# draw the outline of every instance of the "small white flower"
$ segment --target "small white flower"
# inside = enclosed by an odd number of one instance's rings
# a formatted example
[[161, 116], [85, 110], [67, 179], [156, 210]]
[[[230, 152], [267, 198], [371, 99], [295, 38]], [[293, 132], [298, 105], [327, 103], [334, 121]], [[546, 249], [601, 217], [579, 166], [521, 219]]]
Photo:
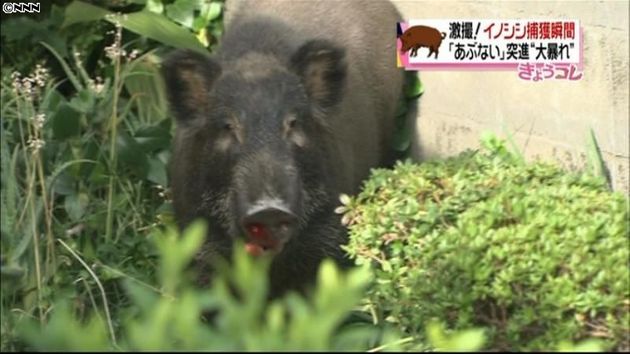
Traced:
[[104, 84], [102, 83], [98, 84], [98, 82], [93, 88], [93, 90], [97, 95], [101, 93], [102, 92], [104, 88]]
[[11, 76], [12, 84], [15, 94], [16, 93], [20, 92], [22, 87], [21, 82], [21, 74], [18, 72], [12, 72]]
[[114, 60], [120, 56], [120, 52], [119, 48], [117, 48], [115, 44], [110, 45], [112, 46], [108, 46], [105, 48], [106, 56], [112, 60]]
[[120, 18], [124, 19], [127, 17], [121, 17], [120, 14], [114, 15], [115, 14], [106, 15], [106, 19], [114, 22], [116, 30], [114, 32], [114, 42], [109, 46], [105, 48], [106, 56], [112, 60], [116, 60], [122, 57], [126, 57], [126, 51], [121, 48], [122, 34], [122, 26], [120, 22]]
[[37, 64], [34, 72], [32, 80], [36, 85], [40, 87], [44, 87], [48, 78], [48, 73], [49, 73], [48, 69], [39, 64]]
[[82, 66], [83, 62], [82, 61], [81, 53], [79, 52], [74, 52], [73, 54], [77, 65]]
[[33, 86], [33, 79], [29, 77], [27, 77], [22, 79], [21, 86], [23, 93], [27, 94], [28, 97], [34, 93]]
[[117, 15], [113, 13], [110, 13], [105, 15], [105, 19], [109, 21], [113, 21], [115, 22], [118, 18], [118, 16]]
[[41, 113], [36, 115], [32, 118], [32, 119], [36, 128], [38, 129], [42, 129], [45, 121], [45, 114]]
[[140, 50], [134, 49], [129, 53], [128, 58], [128, 60], [134, 60], [138, 55], [140, 52], [138, 51]]
[[350, 202], [350, 197], [346, 194], [340, 194], [339, 197], [339, 199], [343, 206], [344, 205], [348, 205]]
[[66, 231], [66, 235], [70, 236], [77, 235], [81, 233], [85, 227], [85, 225], [83, 224], [79, 224], [67, 230]]
[[338, 207], [333, 211], [337, 214], [344, 214], [347, 210], [348, 209], [344, 206], [340, 206]]
[[29, 149], [31, 149], [33, 154], [37, 153], [45, 144], [45, 141], [44, 141], [40, 139], [32, 139], [32, 138], [28, 140], [27, 145]]
[[96, 94], [98, 95], [102, 92], [104, 88], [104, 84], [102, 79], [99, 75], [98, 77], [97, 75], [96, 80], [89, 79], [88, 83], [88, 87]]

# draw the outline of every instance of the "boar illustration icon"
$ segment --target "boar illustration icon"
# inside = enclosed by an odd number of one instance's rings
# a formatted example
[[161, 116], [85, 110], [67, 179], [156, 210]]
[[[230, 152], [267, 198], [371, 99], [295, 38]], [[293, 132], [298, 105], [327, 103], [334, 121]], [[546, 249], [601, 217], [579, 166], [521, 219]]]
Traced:
[[443, 39], [446, 37], [446, 33], [440, 32], [436, 29], [431, 27], [419, 25], [408, 28], [403, 34], [399, 36], [402, 44], [401, 52], [404, 53], [411, 49], [410, 56], [417, 56], [418, 49], [422, 47], [429, 47], [429, 58], [434, 52], [436, 60], [439, 53], [439, 48]]

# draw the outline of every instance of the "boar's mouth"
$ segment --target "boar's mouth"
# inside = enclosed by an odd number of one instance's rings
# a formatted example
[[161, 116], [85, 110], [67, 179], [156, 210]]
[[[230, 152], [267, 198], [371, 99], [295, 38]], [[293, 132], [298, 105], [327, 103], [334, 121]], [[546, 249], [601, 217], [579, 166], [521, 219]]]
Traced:
[[245, 249], [250, 255], [257, 256], [264, 254], [277, 254], [281, 252], [284, 245], [285, 244], [270, 236], [264, 225], [260, 224], [251, 224], [246, 227], [247, 231], [247, 237], [245, 245]]
[[297, 216], [284, 206], [266, 202], [264, 203], [259, 203], [249, 210], [245, 217], [244, 216], [241, 223], [246, 235], [246, 248], [247, 252], [253, 255], [258, 255], [266, 253], [277, 254], [281, 252], [284, 246], [292, 237], [297, 226]]

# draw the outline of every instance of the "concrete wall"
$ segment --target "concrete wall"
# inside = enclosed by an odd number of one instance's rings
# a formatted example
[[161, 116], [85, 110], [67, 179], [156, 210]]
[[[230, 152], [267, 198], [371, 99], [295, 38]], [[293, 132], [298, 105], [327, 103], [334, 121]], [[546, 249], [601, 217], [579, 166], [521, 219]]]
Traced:
[[552, 80], [534, 83], [519, 79], [516, 71], [493, 72], [489, 71], [433, 71], [419, 72], [426, 91], [421, 98], [416, 128], [417, 133], [412, 148], [414, 156], [420, 159], [453, 155], [467, 148], [477, 148], [482, 131], [492, 131], [503, 137], [510, 131], [528, 159], [556, 160], [568, 168], [579, 168], [585, 165], [589, 129], [593, 128], [612, 178], [613, 188], [627, 193], [629, 189], [629, 113], [629, 1], [448, 1], [392, 0], [401, 12], [405, 20], [428, 18], [463, 18], [528, 19], [563, 18], [580, 20], [584, 29], [584, 75], [581, 81]]

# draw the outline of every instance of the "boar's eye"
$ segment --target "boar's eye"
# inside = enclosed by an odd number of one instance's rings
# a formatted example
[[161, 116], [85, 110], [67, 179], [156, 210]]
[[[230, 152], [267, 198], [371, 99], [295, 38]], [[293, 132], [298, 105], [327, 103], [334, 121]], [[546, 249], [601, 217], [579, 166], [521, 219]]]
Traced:
[[223, 130], [226, 132], [230, 132], [234, 130], [234, 123], [230, 122], [225, 122], [223, 125]]
[[298, 125], [298, 120], [295, 114], [289, 114], [284, 118], [283, 125], [283, 131], [285, 135], [287, 135], [293, 132]]
[[301, 129], [294, 129], [299, 126], [298, 118], [294, 115], [290, 115], [285, 118], [284, 123], [284, 136], [295, 144], [300, 147], [304, 147], [306, 143], [306, 137]]
[[222, 122], [217, 122], [218, 134], [217, 138], [215, 141], [215, 146], [218, 150], [226, 152], [232, 147], [234, 146], [234, 142], [239, 142], [237, 143], [242, 144], [243, 140], [242, 131], [241, 133], [240, 128], [239, 122], [231, 120], [227, 120]]
[[294, 115], [287, 117], [285, 125], [290, 129], [294, 129], [297, 124], [297, 119]]
[[235, 113], [228, 113], [224, 118], [221, 122], [220, 120], [221, 127], [224, 132], [234, 132], [238, 131], [239, 127], [239, 121]]

